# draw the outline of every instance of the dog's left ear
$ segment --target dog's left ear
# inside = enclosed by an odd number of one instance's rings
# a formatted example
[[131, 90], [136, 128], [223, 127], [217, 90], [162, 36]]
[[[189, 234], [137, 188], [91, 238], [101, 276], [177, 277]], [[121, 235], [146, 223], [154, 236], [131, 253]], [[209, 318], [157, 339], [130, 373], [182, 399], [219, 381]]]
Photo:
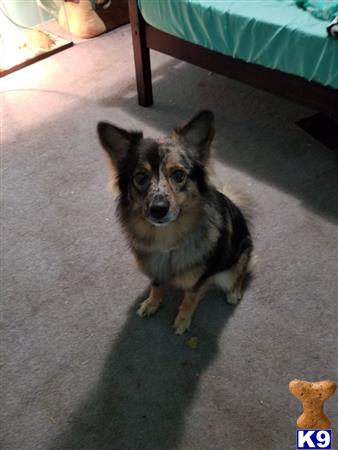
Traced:
[[200, 112], [195, 116], [186, 124], [181, 127], [175, 129], [176, 133], [184, 137], [188, 142], [192, 144], [197, 151], [197, 156], [203, 164], [208, 158], [210, 153], [210, 145], [213, 139], [215, 133], [214, 118], [213, 112], [206, 110]]
[[143, 136], [141, 132], [130, 132], [106, 122], [99, 122], [97, 126], [97, 131], [101, 144], [108, 154], [113, 164], [116, 166], [118, 162], [128, 155], [127, 154], [128, 150], [140, 140]]

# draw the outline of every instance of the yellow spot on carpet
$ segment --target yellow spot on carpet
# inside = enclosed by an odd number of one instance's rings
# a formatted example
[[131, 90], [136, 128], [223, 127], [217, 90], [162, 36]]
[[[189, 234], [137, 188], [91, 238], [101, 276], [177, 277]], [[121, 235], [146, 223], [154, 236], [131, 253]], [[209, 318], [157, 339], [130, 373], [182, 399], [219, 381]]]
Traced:
[[186, 345], [192, 349], [196, 349], [198, 347], [198, 343], [199, 343], [198, 337], [195, 336], [190, 338], [186, 341]]

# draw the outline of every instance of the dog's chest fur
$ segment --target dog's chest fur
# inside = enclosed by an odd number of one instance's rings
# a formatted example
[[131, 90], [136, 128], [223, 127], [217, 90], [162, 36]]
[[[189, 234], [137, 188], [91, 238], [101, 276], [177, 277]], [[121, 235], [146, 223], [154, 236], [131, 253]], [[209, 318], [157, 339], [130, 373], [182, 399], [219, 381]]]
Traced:
[[197, 228], [188, 235], [174, 248], [166, 251], [161, 249], [141, 250], [134, 248], [135, 253], [140, 267], [145, 273], [149, 277], [159, 283], [171, 283], [183, 288], [190, 284], [194, 284], [199, 277], [205, 270], [205, 263], [206, 257], [212, 249], [218, 239], [220, 234], [217, 228], [211, 226], [207, 223], [201, 223]]

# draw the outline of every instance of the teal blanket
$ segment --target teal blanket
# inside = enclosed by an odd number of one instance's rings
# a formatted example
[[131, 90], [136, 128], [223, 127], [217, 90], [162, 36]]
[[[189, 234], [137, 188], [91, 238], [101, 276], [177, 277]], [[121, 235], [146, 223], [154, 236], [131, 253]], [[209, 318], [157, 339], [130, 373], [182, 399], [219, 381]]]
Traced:
[[309, 11], [313, 16], [321, 20], [330, 21], [334, 20], [337, 15], [338, 17], [338, 0], [294, 0], [297, 5], [305, 10]]
[[146, 22], [156, 28], [184, 40], [232, 57], [273, 69], [288, 73], [338, 89], [338, 39], [328, 37], [326, 29], [329, 23], [319, 20], [309, 13], [298, 7], [294, 0], [138, 0], [139, 7]]

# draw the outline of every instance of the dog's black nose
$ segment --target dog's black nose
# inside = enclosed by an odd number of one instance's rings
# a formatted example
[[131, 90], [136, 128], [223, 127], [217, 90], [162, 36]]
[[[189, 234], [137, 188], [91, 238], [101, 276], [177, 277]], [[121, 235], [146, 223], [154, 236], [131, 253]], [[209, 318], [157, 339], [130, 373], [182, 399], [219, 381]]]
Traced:
[[149, 211], [151, 216], [155, 219], [162, 219], [165, 217], [169, 210], [169, 201], [166, 199], [162, 198], [160, 199], [154, 200], [150, 207]]

